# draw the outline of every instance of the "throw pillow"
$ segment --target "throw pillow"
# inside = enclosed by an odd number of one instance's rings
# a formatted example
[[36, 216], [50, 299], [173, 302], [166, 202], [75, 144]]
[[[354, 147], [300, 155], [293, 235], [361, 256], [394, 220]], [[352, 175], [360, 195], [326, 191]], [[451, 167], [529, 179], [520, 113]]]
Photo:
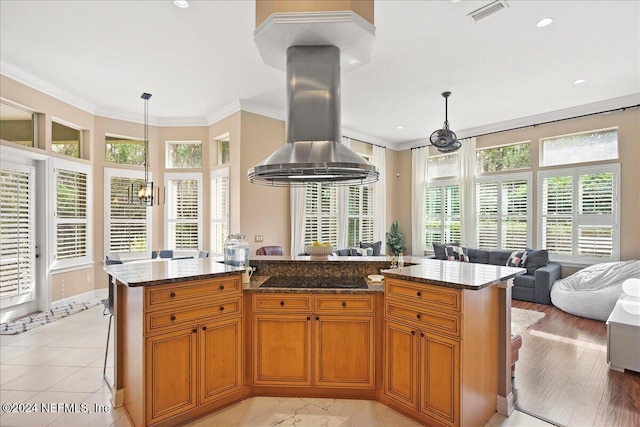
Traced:
[[468, 248], [464, 246], [446, 246], [446, 250], [447, 258], [450, 262], [451, 261], [469, 262]]
[[529, 251], [525, 249], [524, 251], [516, 251], [512, 252], [507, 261], [505, 266], [514, 267], [520, 267], [524, 268], [527, 257]]
[[445, 260], [447, 260], [446, 246], [459, 246], [459, 242], [451, 242], [445, 244], [433, 243], [434, 255], [436, 259]]
[[527, 257], [524, 266], [527, 270], [527, 274], [531, 275], [535, 273], [538, 268], [546, 266], [549, 262], [549, 256], [547, 250], [532, 250], [527, 253]]
[[372, 248], [373, 250], [373, 256], [377, 256], [381, 255], [381, 253], [382, 241], [376, 241], [378, 242], [370, 243], [360, 242], [359, 246], [360, 246], [361, 249]]

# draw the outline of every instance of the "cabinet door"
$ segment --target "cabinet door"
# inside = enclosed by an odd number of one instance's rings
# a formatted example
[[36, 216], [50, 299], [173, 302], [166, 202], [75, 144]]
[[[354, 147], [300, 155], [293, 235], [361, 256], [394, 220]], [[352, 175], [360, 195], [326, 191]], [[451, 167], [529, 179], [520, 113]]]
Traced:
[[197, 401], [196, 397], [197, 329], [194, 325], [193, 327], [152, 337], [146, 338], [146, 374], [147, 424], [153, 423], [181, 413], [196, 407]]
[[459, 378], [460, 366], [460, 342], [458, 341], [422, 332], [420, 338], [420, 411], [432, 417], [441, 422], [452, 426], [459, 425], [460, 382]]
[[419, 378], [418, 371], [418, 338], [417, 329], [391, 321], [385, 321], [384, 391], [387, 396], [414, 410], [418, 410], [418, 382]]
[[242, 386], [242, 317], [225, 320], [200, 325], [199, 342], [200, 369], [199, 373], [200, 385], [199, 404], [207, 403], [240, 390]]
[[265, 315], [259, 314], [253, 316], [253, 382], [257, 385], [311, 385], [311, 318], [307, 315]]
[[374, 377], [375, 373], [374, 352], [374, 321], [372, 316], [353, 316], [319, 315], [314, 319], [315, 351], [314, 385], [321, 386], [359, 388], [371, 388], [375, 386]]

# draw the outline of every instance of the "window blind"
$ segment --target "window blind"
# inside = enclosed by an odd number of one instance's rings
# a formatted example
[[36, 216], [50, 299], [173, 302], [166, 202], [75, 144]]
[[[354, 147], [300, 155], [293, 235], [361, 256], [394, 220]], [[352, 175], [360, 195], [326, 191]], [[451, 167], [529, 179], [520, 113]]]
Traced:
[[315, 241], [332, 244], [337, 247], [338, 233], [337, 192], [335, 187], [325, 184], [318, 184], [307, 185], [305, 209], [305, 244], [311, 244]]
[[119, 176], [110, 176], [108, 180], [109, 195], [108, 202], [108, 252], [112, 253], [135, 252], [146, 252], [149, 244], [147, 240], [148, 230], [147, 206], [138, 204], [130, 204], [128, 200], [131, 188], [137, 189], [144, 183], [144, 179]]
[[193, 179], [168, 179], [168, 195], [167, 199], [168, 213], [168, 241], [171, 248], [179, 250], [197, 250], [199, 246], [199, 218], [200, 214], [199, 191], [199, 180]]
[[229, 173], [228, 168], [225, 168], [212, 172], [211, 199], [211, 251], [214, 253], [223, 254], [224, 243], [229, 233]]
[[58, 168], [55, 173], [56, 181], [56, 239], [55, 256], [56, 260], [61, 260], [86, 257], [88, 255], [87, 248], [88, 231], [87, 202], [87, 182], [88, 177], [86, 172]]

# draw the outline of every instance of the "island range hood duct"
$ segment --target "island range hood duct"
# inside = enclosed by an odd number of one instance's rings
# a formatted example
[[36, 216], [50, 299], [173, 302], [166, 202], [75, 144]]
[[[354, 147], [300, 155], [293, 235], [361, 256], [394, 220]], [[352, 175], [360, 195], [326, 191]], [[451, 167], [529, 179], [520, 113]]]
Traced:
[[253, 183], [274, 186], [295, 186], [318, 182], [326, 182], [335, 185], [364, 185], [377, 182], [379, 174], [376, 168], [341, 142], [340, 79], [340, 49], [335, 46], [292, 46], [287, 49], [287, 143], [256, 166], [248, 170], [248, 180]]

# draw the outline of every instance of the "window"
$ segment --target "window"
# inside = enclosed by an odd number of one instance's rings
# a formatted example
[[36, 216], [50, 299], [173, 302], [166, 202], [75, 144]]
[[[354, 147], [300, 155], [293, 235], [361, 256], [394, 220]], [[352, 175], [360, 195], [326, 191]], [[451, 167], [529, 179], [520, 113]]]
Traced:
[[541, 232], [539, 238], [539, 246], [546, 248], [555, 259], [560, 261], [593, 262], [615, 261], [619, 259], [619, 212], [617, 201], [619, 182], [619, 164], [596, 167], [586, 167], [540, 172], [540, 212], [539, 219]]
[[35, 114], [4, 103], [0, 103], [0, 139], [30, 147], [35, 147]]
[[451, 182], [430, 183], [426, 190], [426, 217], [425, 221], [426, 229], [426, 247], [431, 247], [433, 243], [442, 243], [455, 241], [460, 242], [461, 238], [461, 220], [459, 184]]
[[119, 164], [134, 165], [140, 166], [145, 164], [145, 145], [143, 140], [136, 139], [125, 137], [107, 135], [105, 143], [106, 147], [106, 162]]
[[91, 202], [88, 192], [90, 186], [90, 166], [76, 163], [57, 159], [54, 163], [54, 177], [53, 182], [55, 187], [54, 210], [55, 235], [54, 248], [55, 267], [68, 267], [87, 263], [91, 261], [91, 243], [90, 217]]
[[134, 190], [144, 183], [144, 175], [142, 171], [112, 169], [105, 168], [105, 205], [107, 212], [105, 216], [105, 254], [116, 253], [120, 255], [120, 259], [148, 257], [151, 239], [151, 221], [150, 208], [141, 204], [129, 204], [129, 196], [133, 185]]
[[200, 141], [171, 142], [169, 140], [167, 143], [166, 168], [201, 168], [202, 164], [202, 145]]
[[215, 141], [216, 143], [217, 160], [216, 165], [224, 165], [229, 163], [229, 140], [227, 136], [225, 138]]
[[164, 175], [167, 194], [165, 240], [168, 245], [168, 249], [196, 251], [201, 247], [200, 237], [201, 233], [202, 191], [201, 184], [203, 176], [199, 173], [184, 174], [168, 173]]
[[493, 250], [497, 248], [502, 250], [513, 249], [523, 249], [530, 246], [530, 216], [528, 207], [530, 203], [530, 188], [531, 174], [514, 174], [497, 177], [478, 177], [476, 185], [476, 241], [479, 249]]
[[51, 149], [53, 152], [73, 157], [80, 158], [81, 154], [81, 140], [80, 136], [81, 134], [80, 130], [55, 122], [52, 122], [52, 142]]
[[360, 242], [373, 242], [374, 238], [373, 192], [374, 190], [372, 186], [350, 186], [348, 189], [348, 247], [358, 247]]
[[581, 163], [605, 160], [613, 160], [618, 159], [617, 129], [607, 129], [603, 130], [594, 131], [543, 139], [541, 141], [541, 167], [560, 165]]
[[229, 168], [223, 168], [212, 171], [211, 176], [211, 253], [223, 254], [224, 243], [229, 233]]
[[328, 184], [317, 183], [308, 185], [306, 189], [305, 220], [305, 244], [311, 244], [315, 241], [332, 244], [336, 248], [338, 241], [338, 223], [337, 200], [337, 188]]
[[476, 151], [477, 165], [477, 172], [481, 173], [505, 171], [531, 168], [531, 142], [524, 142], [505, 146], [485, 149], [480, 149]]
[[453, 153], [455, 154], [438, 155], [429, 157], [427, 163], [427, 168], [428, 180], [458, 176], [460, 172], [460, 166], [459, 153]]
[[2, 162], [0, 166], [0, 238], [2, 243], [0, 247], [0, 299], [30, 294], [35, 290], [34, 272], [35, 268], [35, 213], [33, 207], [35, 206], [34, 195], [35, 186], [34, 179], [36, 170], [32, 167]]

